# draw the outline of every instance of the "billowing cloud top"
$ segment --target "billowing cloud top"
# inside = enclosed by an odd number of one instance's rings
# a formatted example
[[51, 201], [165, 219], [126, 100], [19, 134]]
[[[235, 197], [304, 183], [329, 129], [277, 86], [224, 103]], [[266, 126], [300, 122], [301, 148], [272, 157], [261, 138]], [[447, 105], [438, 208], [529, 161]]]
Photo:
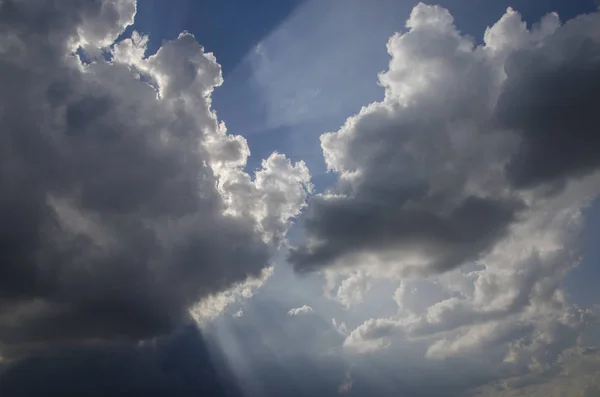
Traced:
[[242, 171], [249, 153], [246, 140], [229, 134], [210, 109], [210, 92], [222, 81], [219, 63], [186, 32], [148, 58], [144, 58], [146, 39], [136, 34], [107, 48], [133, 19], [136, 2], [127, 0], [81, 2], [53, 1], [0, 1], [0, 79], [2, 87], [0, 117], [0, 338], [3, 356], [56, 344], [105, 340], [136, 340], [161, 334], [182, 323], [190, 306], [204, 297], [252, 277], [260, 277], [269, 262], [269, 244], [282, 240], [289, 218], [295, 216], [304, 203], [309, 176], [303, 163], [293, 164], [277, 152], [265, 161], [254, 179]]
[[498, 23], [486, 31], [483, 45], [475, 45], [472, 38], [462, 35], [454, 25], [452, 15], [444, 8], [419, 4], [413, 10], [406, 24], [407, 31], [390, 38], [387, 46], [391, 59], [388, 70], [380, 74], [379, 81], [385, 89], [385, 100], [367, 105], [356, 115], [349, 118], [339, 131], [322, 134], [321, 144], [328, 169], [340, 175], [337, 185], [325, 193], [312, 197], [303, 221], [308, 237], [307, 243], [291, 251], [290, 260], [298, 271], [374, 263], [401, 269], [408, 274], [426, 274], [444, 272], [469, 262], [478, 261], [510, 234], [510, 229], [525, 218], [534, 203], [531, 197], [558, 192], [565, 180], [590, 174], [597, 169], [600, 149], [596, 142], [597, 116], [594, 109], [598, 86], [600, 36], [597, 14], [581, 16], [561, 26], [557, 14], [549, 14], [529, 32], [517, 12], [510, 9]]

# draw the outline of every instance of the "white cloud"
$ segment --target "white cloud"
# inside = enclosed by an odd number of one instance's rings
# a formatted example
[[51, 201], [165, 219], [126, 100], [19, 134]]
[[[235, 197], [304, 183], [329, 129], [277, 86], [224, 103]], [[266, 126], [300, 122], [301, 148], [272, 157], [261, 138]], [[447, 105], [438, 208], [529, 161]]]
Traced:
[[[379, 277], [400, 281], [393, 298], [398, 303], [398, 315], [371, 318], [348, 333], [343, 347], [352, 352], [369, 352], [385, 356], [387, 350], [408, 353], [423, 372], [448, 362], [464, 366], [479, 365], [483, 379], [508, 379], [523, 373], [540, 380], [561, 368], [562, 353], [583, 343], [581, 336], [598, 315], [571, 304], [561, 284], [567, 273], [580, 262], [584, 221], [582, 212], [600, 192], [599, 152], [593, 131], [597, 130], [597, 112], [591, 110], [597, 98], [596, 82], [600, 67], [594, 55], [600, 48], [599, 13], [582, 16], [560, 26], [557, 14], [549, 14], [529, 31], [518, 13], [511, 9], [485, 33], [482, 46], [458, 32], [447, 9], [420, 4], [412, 12], [404, 33], [394, 34], [387, 44], [391, 59], [388, 70], [378, 76], [385, 91], [385, 100], [367, 105], [335, 132], [323, 133], [321, 142], [326, 163], [339, 177], [336, 187], [311, 199], [303, 219], [308, 241], [292, 251], [290, 259], [298, 271], [324, 271], [329, 280], [356, 272], [338, 290], [338, 299], [347, 305], [364, 299], [365, 285]], [[542, 80], [526, 81], [537, 70], [548, 79], [545, 92]], [[576, 101], [571, 104], [560, 99], [562, 85]], [[575, 152], [556, 151], [561, 144], [569, 146]], [[567, 142], [567, 134], [579, 134], [572, 144]], [[544, 143], [544, 131], [554, 134], [549, 142]], [[567, 81], [577, 81], [577, 87], [570, 87]], [[474, 376], [469, 386], [478, 385]], [[573, 96], [580, 89], [581, 99]]]
[[244, 313], [242, 309], [239, 310], [232, 315], [234, 318], [238, 318], [242, 317]]
[[360, 303], [364, 300], [365, 295], [371, 287], [371, 283], [367, 275], [362, 272], [355, 272], [342, 281], [337, 291], [337, 300], [347, 308]]
[[313, 308], [307, 305], [303, 305], [303, 306], [298, 308], [294, 308], [288, 311], [288, 315], [291, 316], [295, 316], [299, 315], [312, 313], [314, 312]]
[[390, 337], [398, 335], [401, 331], [400, 325], [395, 319], [371, 319], [366, 321], [361, 325], [350, 332], [344, 342], [344, 347], [351, 351], [362, 353], [370, 352], [389, 347], [391, 343]]
[[308, 193], [312, 191], [309, 171], [303, 161], [294, 164], [282, 154], [274, 153], [267, 159], [262, 161], [262, 168], [256, 172], [253, 179], [241, 169], [245, 164], [248, 153], [242, 162], [236, 168], [224, 167], [220, 163], [216, 167], [219, 178], [219, 189], [228, 204], [228, 213], [240, 216], [250, 217], [255, 219], [266, 241], [281, 243], [290, 225], [291, 220], [296, 217], [305, 206]]
[[77, 29], [78, 36], [72, 39], [72, 45], [90, 48], [96, 47], [100, 48], [108, 46], [113, 43], [114, 39], [122, 32], [125, 27], [133, 23], [136, 10], [136, 0], [106, 0], [92, 7], [99, 9], [90, 10], [82, 13], [82, 19]]
[[[273, 267], [264, 268], [259, 277], [250, 278], [240, 283], [236, 284], [224, 291], [210, 295], [204, 298], [194, 305], [189, 310], [190, 314], [195, 321], [199, 324], [203, 324], [215, 318], [225, 311], [229, 307], [239, 301], [250, 299], [254, 294], [256, 290], [263, 286], [267, 279], [271, 277], [273, 273]], [[243, 312], [241, 310], [236, 313]], [[234, 317], [237, 317], [234, 313]]]
[[347, 336], [348, 334], [348, 329], [346, 323], [342, 321], [338, 322], [334, 317], [332, 320], [332, 324], [334, 328], [340, 335]]
[[485, 58], [485, 51], [452, 27], [450, 14], [442, 8], [421, 5], [415, 8], [407, 25], [411, 28], [407, 33], [394, 35], [387, 44], [392, 59], [388, 70], [380, 75], [380, 82], [385, 88], [385, 100], [368, 105], [358, 114], [349, 118], [340, 130], [322, 135], [321, 142], [328, 169], [339, 173], [339, 181], [334, 193], [314, 196], [305, 215], [308, 243], [292, 252], [291, 259], [297, 269], [318, 269], [323, 267], [380, 262], [383, 267], [400, 267], [406, 272], [441, 272], [477, 259], [503, 237], [523, 206], [522, 199], [505, 188], [503, 166], [516, 141], [501, 131], [482, 131], [488, 123], [486, 117], [493, 110], [494, 95], [499, 85], [501, 65], [490, 65]]

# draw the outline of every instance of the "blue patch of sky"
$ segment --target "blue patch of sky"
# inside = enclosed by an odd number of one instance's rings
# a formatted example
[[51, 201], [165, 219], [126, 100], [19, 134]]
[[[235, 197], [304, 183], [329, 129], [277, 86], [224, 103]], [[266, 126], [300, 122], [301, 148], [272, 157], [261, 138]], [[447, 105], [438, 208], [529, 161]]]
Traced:
[[258, 2], [239, 0], [207, 0], [203, 1], [191, 0], [144, 0], [138, 2], [135, 24], [127, 29], [126, 36], [133, 30], [149, 35], [148, 54], [154, 54], [164, 40], [173, 40], [183, 31], [188, 31], [195, 35], [208, 52], [213, 52], [222, 66], [224, 76], [238, 64], [251, 47], [255, 45], [279, 23], [284, 20], [297, 7], [305, 0], [262, 0]]

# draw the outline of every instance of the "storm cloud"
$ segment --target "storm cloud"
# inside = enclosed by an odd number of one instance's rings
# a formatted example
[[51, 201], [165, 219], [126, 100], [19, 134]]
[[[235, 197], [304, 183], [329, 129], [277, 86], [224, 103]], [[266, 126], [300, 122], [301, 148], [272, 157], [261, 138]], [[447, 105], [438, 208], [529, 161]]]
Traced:
[[600, 32], [597, 15], [584, 15], [570, 21], [537, 46], [516, 51], [508, 57], [505, 66], [507, 78], [497, 106], [495, 115], [502, 126], [517, 131], [522, 139], [518, 149], [513, 155], [507, 166], [507, 172], [512, 183], [518, 187], [530, 187], [543, 183], [561, 182], [593, 172], [600, 164], [600, 117], [597, 111], [597, 104], [600, 93]]
[[[222, 83], [220, 67], [211, 53], [206, 53], [190, 33], [164, 44], [155, 55], [144, 58], [146, 38], [136, 34], [113, 45], [115, 38], [134, 20], [135, 1], [119, 0], [102, 2], [56, 1], [0, 1], [0, 103], [0, 343], [4, 357], [46, 347], [103, 341], [134, 341], [167, 333], [188, 319], [188, 309], [201, 299], [252, 277], [260, 277], [269, 262], [269, 245], [284, 234], [286, 222], [303, 204], [308, 171], [277, 153], [265, 162], [255, 180], [241, 171], [250, 152], [243, 137], [228, 134], [210, 107], [212, 89]], [[261, 197], [260, 207], [236, 208], [235, 201], [244, 202], [240, 195]], [[278, 178], [285, 181], [276, 185], [263, 182]], [[294, 193], [294, 201], [280, 203], [288, 196]]]

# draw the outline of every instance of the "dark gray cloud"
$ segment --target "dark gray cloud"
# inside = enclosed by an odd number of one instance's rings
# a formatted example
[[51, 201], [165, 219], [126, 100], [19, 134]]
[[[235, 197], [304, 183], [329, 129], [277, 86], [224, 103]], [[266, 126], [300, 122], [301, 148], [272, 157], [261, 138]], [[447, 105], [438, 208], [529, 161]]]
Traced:
[[234, 376], [225, 362], [206, 343], [194, 326], [181, 329], [172, 335], [138, 347], [128, 346], [93, 347], [47, 352], [43, 355], [27, 358], [11, 364], [0, 370], [0, 394], [17, 397], [33, 397], [41, 394], [52, 397], [76, 395], [95, 396], [142, 396], [147, 397], [172, 396], [177, 397], [207, 395], [218, 397], [236, 397], [241, 395], [237, 388]]
[[541, 45], [514, 52], [508, 59], [505, 67], [507, 79], [496, 110], [496, 116], [501, 126], [517, 131], [523, 140], [507, 167], [507, 173], [512, 183], [518, 187], [531, 187], [537, 184], [556, 182], [590, 173], [600, 165], [600, 116], [597, 110], [600, 93], [600, 33], [596, 14], [579, 17], [568, 22], [555, 33], [543, 41]]
[[[219, 65], [187, 34], [168, 44], [151, 59], [163, 89], [160, 101], [153, 87], [136, 78], [127, 64], [106, 62], [96, 47], [109, 44], [133, 18], [134, 1], [9, 1], [0, 2], [0, 262], [0, 343], [5, 356], [48, 346], [99, 340], [136, 340], [168, 332], [187, 318], [187, 309], [205, 295], [222, 290], [251, 276], [258, 276], [269, 260], [267, 247], [257, 231], [255, 218], [223, 214], [227, 206], [218, 190], [212, 163], [218, 154], [210, 153], [205, 143], [217, 130], [217, 122], [210, 110], [209, 92], [221, 81]], [[84, 67], [71, 53], [74, 42], [81, 42], [94, 62]]]
[[519, 202], [504, 201], [470, 196], [448, 214], [441, 215], [433, 211], [402, 205], [402, 199], [390, 200], [387, 205], [359, 201], [355, 199], [322, 199], [318, 197], [310, 201], [310, 209], [304, 219], [304, 225], [310, 236], [318, 241], [313, 247], [305, 247], [292, 250], [289, 258], [298, 271], [309, 271], [328, 264], [338, 258], [356, 253], [365, 253], [389, 252], [398, 255], [401, 261], [403, 250], [423, 255], [429, 257], [429, 269], [440, 272], [451, 269], [469, 260], [474, 260], [492, 246], [494, 242], [505, 234], [508, 226], [515, 218], [516, 212], [520, 206]]

